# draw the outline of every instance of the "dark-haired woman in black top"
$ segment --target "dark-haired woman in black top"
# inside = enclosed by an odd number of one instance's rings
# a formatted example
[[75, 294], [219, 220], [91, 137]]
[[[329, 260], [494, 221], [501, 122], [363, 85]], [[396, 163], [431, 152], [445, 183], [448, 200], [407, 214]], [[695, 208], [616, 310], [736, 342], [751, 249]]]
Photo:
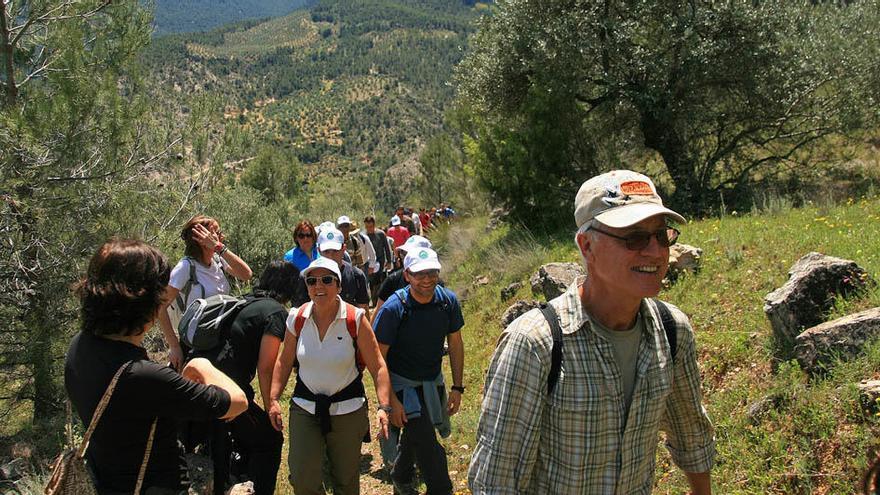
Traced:
[[176, 419], [202, 420], [215, 418], [232, 419], [246, 410], [248, 400], [241, 388], [204, 359], [193, 359], [179, 374], [171, 368], [150, 361], [142, 344], [145, 334], [155, 322], [169, 276], [170, 268], [164, 255], [156, 249], [140, 241], [113, 239], [102, 245], [91, 259], [86, 276], [78, 285], [77, 292], [81, 301], [82, 329], [72, 340], [65, 363], [65, 388], [80, 418], [87, 425], [113, 376], [125, 364], [124, 370], [93, 435], [86, 453], [87, 464], [94, 475], [99, 495], [133, 493], [144, 455], [151, 425], [157, 419], [154, 442], [144, 478], [143, 493], [151, 495], [186, 493], [188, 482], [185, 462], [177, 441]]

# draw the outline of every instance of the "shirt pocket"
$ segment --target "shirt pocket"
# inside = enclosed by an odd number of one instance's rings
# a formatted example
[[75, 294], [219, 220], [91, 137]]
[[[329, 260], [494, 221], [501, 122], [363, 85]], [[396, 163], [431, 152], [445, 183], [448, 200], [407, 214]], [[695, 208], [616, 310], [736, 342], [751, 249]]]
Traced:
[[559, 468], [562, 476], [566, 473], [583, 473], [584, 469], [594, 470], [615, 461], [614, 453], [619, 442], [618, 416], [614, 411], [615, 404], [613, 392], [607, 389], [608, 385], [601, 374], [583, 369], [563, 371], [553, 393], [548, 397], [543, 429], [545, 437], [541, 439], [541, 448], [549, 469]]

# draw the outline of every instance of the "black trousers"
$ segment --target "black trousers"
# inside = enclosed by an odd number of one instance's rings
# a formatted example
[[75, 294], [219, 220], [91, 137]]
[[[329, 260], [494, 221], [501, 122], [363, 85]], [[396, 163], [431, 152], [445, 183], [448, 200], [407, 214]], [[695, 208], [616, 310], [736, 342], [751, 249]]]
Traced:
[[398, 448], [398, 452], [391, 475], [396, 482], [405, 485], [413, 482], [415, 475], [415, 466], [416, 462], [427, 487], [427, 495], [452, 495], [452, 485], [448, 470], [447, 456], [444, 448], [439, 442], [424, 401], [422, 390], [418, 389], [419, 399], [423, 413], [419, 418], [408, 419], [402, 430]]
[[234, 451], [241, 456], [246, 468], [246, 478], [253, 482], [256, 495], [274, 495], [277, 475], [279, 468], [283, 443], [283, 434], [273, 428], [266, 412], [251, 400], [246, 411], [229, 423], [218, 421], [214, 423], [215, 429], [212, 441], [212, 457], [214, 461], [214, 477], [215, 493], [221, 493], [228, 480], [231, 467], [230, 460], [234, 444]]

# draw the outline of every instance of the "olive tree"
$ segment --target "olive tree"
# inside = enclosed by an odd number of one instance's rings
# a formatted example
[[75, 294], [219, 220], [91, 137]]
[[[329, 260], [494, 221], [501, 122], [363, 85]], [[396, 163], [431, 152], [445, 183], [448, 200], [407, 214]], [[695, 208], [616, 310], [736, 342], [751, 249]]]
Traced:
[[[808, 151], [830, 136], [847, 136], [876, 124], [880, 49], [880, 5], [876, 2], [747, 1], [637, 0], [623, 2], [608, 0], [512, 1], [500, 0], [493, 14], [484, 18], [456, 75], [461, 95], [483, 120], [531, 124], [530, 113], [536, 100], [557, 106], [542, 111], [565, 116], [574, 107], [579, 125], [567, 143], [590, 142], [573, 153], [593, 153], [619, 141], [622, 135], [634, 136], [633, 144], [658, 155], [674, 184], [673, 204], [688, 211], [703, 212], [723, 195], [746, 189], [755, 180], [810, 163]], [[534, 161], [521, 164], [535, 176], [549, 163]], [[594, 158], [580, 157], [603, 169], [618, 165]], [[484, 129], [473, 136], [479, 141], [493, 135]], [[517, 196], [502, 195], [507, 202], [517, 203]], [[608, 127], [605, 115], [617, 123]]]

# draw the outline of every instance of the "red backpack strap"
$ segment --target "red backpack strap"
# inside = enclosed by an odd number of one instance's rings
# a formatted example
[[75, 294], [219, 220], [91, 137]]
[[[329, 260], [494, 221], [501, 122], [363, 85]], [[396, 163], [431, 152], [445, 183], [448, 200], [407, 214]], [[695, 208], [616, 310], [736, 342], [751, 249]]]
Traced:
[[306, 319], [304, 315], [305, 309], [307, 305], [312, 304], [310, 302], [300, 306], [297, 311], [294, 321], [294, 335], [299, 338]]
[[359, 372], [364, 371], [365, 365], [362, 356], [357, 346], [358, 328], [358, 323], [356, 309], [352, 304], [344, 303], [346, 307], [346, 326], [349, 334], [352, 339], [355, 349], [355, 354], [356, 364]]

